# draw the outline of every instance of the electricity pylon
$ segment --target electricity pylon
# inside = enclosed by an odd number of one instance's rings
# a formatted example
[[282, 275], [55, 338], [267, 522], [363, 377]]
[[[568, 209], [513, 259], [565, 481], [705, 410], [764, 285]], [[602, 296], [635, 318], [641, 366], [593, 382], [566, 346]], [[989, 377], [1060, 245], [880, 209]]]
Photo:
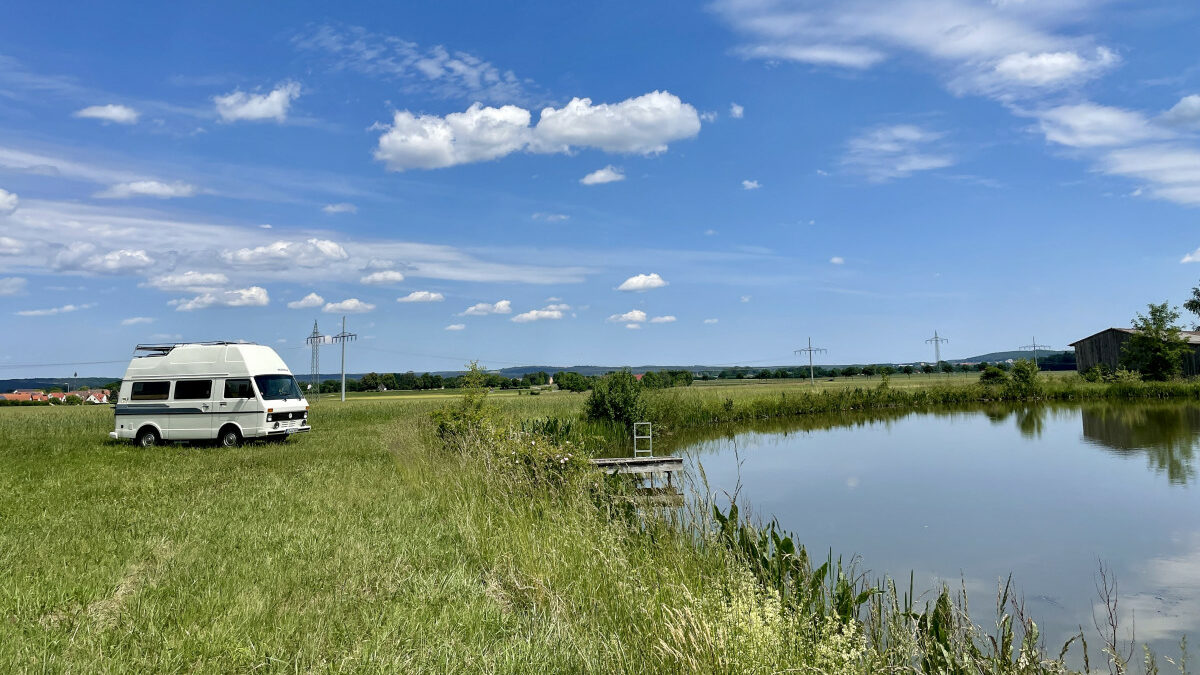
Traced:
[[317, 322], [315, 319], [312, 333], [305, 340], [311, 347], [312, 351], [310, 367], [310, 385], [312, 389], [312, 393], [319, 401], [320, 395], [320, 384], [319, 379], [320, 375], [319, 352], [320, 345], [324, 342], [324, 338], [319, 331]]
[[810, 369], [810, 385], [815, 385], [814, 369], [813, 364], [813, 354], [818, 352], [823, 353], [827, 351], [826, 349], [812, 346], [811, 337], [808, 337], [808, 346], [794, 351], [794, 354], [804, 353], [808, 354]]
[[940, 345], [950, 341], [946, 338], [939, 336], [937, 331], [935, 330], [933, 337], [925, 340], [925, 342], [934, 344], [935, 354], [935, 367], [940, 368], [941, 361], [940, 352]]
[[338, 334], [331, 337], [333, 342], [341, 344], [341, 401], [345, 402], [345, 382], [346, 378], [345, 371], [345, 358], [346, 342], [355, 340], [358, 336], [354, 333], [348, 333], [345, 328], [346, 319], [343, 315], [342, 322], [342, 331]]
[[1036, 367], [1038, 363], [1038, 350], [1049, 350], [1051, 346], [1038, 344], [1034, 336], [1030, 345], [1020, 347], [1021, 350], [1031, 350], [1034, 354], [1034, 362]]

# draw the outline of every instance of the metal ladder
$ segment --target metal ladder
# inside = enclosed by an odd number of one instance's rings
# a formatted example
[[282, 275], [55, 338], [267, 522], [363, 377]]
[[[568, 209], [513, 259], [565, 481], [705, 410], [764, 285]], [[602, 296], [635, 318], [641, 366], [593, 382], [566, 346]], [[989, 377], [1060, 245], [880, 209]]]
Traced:
[[[633, 449], [635, 458], [642, 455], [649, 456], [653, 456], [653, 435], [652, 424], [649, 422], [635, 422], [633, 432]], [[639, 441], [646, 441], [646, 447], [639, 447]], [[639, 433], [644, 429], [645, 433]]]

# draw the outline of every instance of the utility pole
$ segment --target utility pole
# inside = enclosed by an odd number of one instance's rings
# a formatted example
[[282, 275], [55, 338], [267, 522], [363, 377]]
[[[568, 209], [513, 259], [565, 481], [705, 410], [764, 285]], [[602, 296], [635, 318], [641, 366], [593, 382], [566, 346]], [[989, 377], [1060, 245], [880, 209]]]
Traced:
[[310, 376], [311, 386], [318, 401], [320, 397], [320, 382], [319, 347], [324, 341], [324, 337], [319, 333], [317, 321], [315, 319], [312, 333], [306, 338], [306, 342], [311, 346], [312, 352], [310, 366]]
[[339, 334], [332, 336], [332, 340], [341, 344], [341, 401], [345, 402], [345, 356], [346, 342], [355, 340], [358, 336], [354, 333], [348, 333], [345, 328], [346, 319], [343, 315], [342, 322], [342, 330]]
[[823, 348], [814, 348], [812, 345], [811, 336], [808, 339], [808, 346], [794, 351], [794, 354], [804, 353], [808, 354], [810, 369], [810, 385], [815, 385], [814, 369], [813, 364], [813, 353], [818, 352], [825, 353], [827, 350]]
[[1038, 344], [1034, 336], [1030, 345], [1022, 346], [1020, 350], [1033, 350], [1035, 367], [1037, 367], [1038, 361], [1038, 350], [1049, 350], [1051, 346]]
[[941, 361], [940, 352], [940, 345], [950, 341], [946, 338], [939, 336], [937, 331], [935, 330], [933, 337], [926, 340], [925, 341], [934, 345], [935, 353], [935, 367], [940, 368]]

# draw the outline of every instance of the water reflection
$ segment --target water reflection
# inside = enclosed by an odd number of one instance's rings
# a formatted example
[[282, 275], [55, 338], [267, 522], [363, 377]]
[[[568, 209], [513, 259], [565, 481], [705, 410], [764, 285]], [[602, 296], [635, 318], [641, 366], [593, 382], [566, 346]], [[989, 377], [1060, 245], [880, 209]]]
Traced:
[[1195, 463], [1197, 442], [1200, 437], [1200, 408], [1191, 405], [1167, 404], [1105, 404], [1087, 405], [1082, 408], [1083, 437], [1086, 441], [1122, 456], [1145, 454], [1149, 467], [1157, 474], [1165, 474], [1171, 484], [1185, 485], [1196, 479]]
[[1196, 455], [1200, 440], [1200, 406], [1175, 403], [1126, 403], [1101, 402], [1084, 404], [991, 404], [963, 407], [946, 407], [919, 411], [891, 410], [808, 415], [799, 418], [766, 420], [686, 431], [664, 440], [661, 447], [668, 451], [683, 448], [703, 454], [718, 451], [745, 434], [764, 436], [756, 442], [771, 444], [788, 443], [791, 435], [838, 429], [875, 428], [887, 431], [897, 422], [918, 415], [946, 421], [967, 420], [983, 415], [995, 426], [1012, 424], [1023, 438], [1033, 440], [1041, 438], [1051, 421], [1064, 421], [1081, 414], [1083, 439], [1090, 444], [1122, 456], [1131, 457], [1144, 454], [1151, 470], [1160, 475], [1164, 474], [1172, 485], [1186, 485], [1196, 480]]

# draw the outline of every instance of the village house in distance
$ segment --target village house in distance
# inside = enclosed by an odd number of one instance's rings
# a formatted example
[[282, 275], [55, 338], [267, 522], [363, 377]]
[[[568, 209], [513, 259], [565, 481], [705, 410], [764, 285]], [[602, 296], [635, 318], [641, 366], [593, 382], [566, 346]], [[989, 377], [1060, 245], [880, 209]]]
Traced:
[[68, 397], [73, 396], [77, 397], [85, 404], [108, 404], [111, 393], [109, 389], [100, 389], [63, 392], [45, 392], [39, 389], [18, 389], [10, 393], [0, 394], [0, 400], [19, 402], [27, 401], [38, 402], [48, 402], [52, 404], [64, 403]]

